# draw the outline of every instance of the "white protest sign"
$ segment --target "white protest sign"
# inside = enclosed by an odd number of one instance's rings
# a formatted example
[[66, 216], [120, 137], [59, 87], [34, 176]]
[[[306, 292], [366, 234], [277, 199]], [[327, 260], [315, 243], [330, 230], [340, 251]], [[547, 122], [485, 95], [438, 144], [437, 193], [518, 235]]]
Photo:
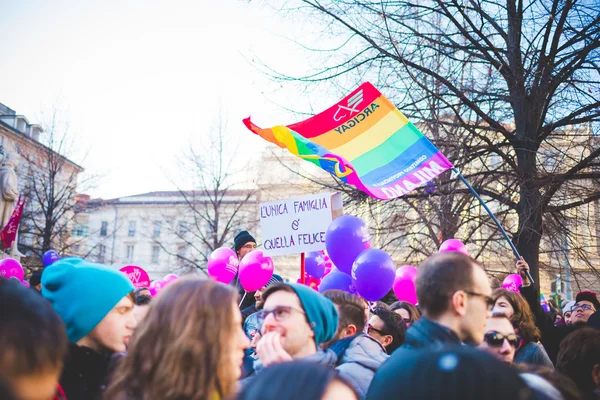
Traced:
[[271, 256], [302, 253], [321, 250], [325, 250], [325, 238], [327, 230], [333, 218], [342, 212], [341, 194], [321, 193], [320, 194], [305, 196], [297, 198], [260, 203], [260, 217], [263, 248], [263, 254]]

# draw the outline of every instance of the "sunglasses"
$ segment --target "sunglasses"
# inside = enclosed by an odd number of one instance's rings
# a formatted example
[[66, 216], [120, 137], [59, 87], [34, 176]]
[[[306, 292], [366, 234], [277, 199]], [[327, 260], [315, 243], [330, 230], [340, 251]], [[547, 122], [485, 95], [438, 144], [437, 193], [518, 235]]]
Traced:
[[372, 331], [376, 332], [382, 336], [384, 336], [389, 335], [389, 334], [381, 330], [374, 328], [371, 324], [367, 324], [366, 333], [370, 336]]
[[489, 332], [484, 335], [484, 340], [488, 345], [488, 346], [497, 348], [502, 346], [506, 339], [512, 347], [516, 349], [519, 346], [521, 339], [518, 335], [514, 334], [504, 335], [497, 332]]
[[595, 311], [594, 307], [591, 305], [586, 304], [582, 304], [580, 305], [575, 305], [571, 307], [571, 311], [572, 313], [580, 309], [583, 311], [587, 311], [591, 310]]

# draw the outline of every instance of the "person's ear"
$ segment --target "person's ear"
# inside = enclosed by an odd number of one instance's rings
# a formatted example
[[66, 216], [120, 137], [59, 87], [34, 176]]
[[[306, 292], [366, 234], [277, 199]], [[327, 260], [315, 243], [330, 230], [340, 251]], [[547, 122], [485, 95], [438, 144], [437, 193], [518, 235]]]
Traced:
[[357, 329], [355, 325], [351, 324], [345, 328], [345, 331], [346, 337], [353, 336], [357, 333]]
[[600, 364], [595, 364], [592, 369], [592, 378], [596, 386], [596, 388], [599, 388], [600, 386]]
[[467, 311], [466, 308], [467, 295], [463, 290], [458, 290], [452, 295], [451, 300], [451, 306], [453, 311], [457, 314], [461, 316], [465, 316]]
[[384, 348], [387, 348], [393, 341], [393, 337], [390, 335], [386, 335], [384, 336], [383, 337], [383, 342], [382, 344]]

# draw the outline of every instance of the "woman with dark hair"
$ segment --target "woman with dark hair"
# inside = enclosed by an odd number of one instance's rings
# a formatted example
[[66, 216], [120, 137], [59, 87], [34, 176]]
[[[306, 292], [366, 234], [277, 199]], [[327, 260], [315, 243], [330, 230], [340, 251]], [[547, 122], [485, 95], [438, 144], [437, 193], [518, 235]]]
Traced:
[[548, 367], [553, 368], [553, 364], [544, 348], [539, 342], [541, 336], [541, 332], [536, 326], [532, 311], [524, 298], [518, 293], [506, 290], [507, 289], [499, 288], [493, 291], [493, 297], [495, 301], [493, 312], [498, 312], [507, 316], [513, 325], [517, 334], [521, 337], [521, 343], [515, 354], [514, 359], [514, 363], [523, 363]]
[[113, 381], [106, 392], [105, 398], [110, 400], [143, 399], [180, 400], [221, 399], [235, 395], [245, 348], [249, 347], [249, 342], [241, 327], [241, 316], [237, 303], [237, 293], [234, 288], [213, 281], [196, 278], [184, 278], [170, 284], [150, 304], [149, 312], [132, 337], [127, 355], [119, 364], [113, 376]]
[[417, 308], [409, 302], [403, 301], [398, 301], [393, 303], [390, 307], [390, 309], [400, 315], [405, 323], [407, 328], [411, 327], [410, 326], [421, 318], [421, 314]]
[[301, 361], [292, 361], [273, 365], [266, 368], [249, 383], [238, 396], [236, 400], [278, 400], [282, 399], [291, 400], [357, 400], [358, 396], [347, 382], [339, 377], [336, 370], [320, 364]]

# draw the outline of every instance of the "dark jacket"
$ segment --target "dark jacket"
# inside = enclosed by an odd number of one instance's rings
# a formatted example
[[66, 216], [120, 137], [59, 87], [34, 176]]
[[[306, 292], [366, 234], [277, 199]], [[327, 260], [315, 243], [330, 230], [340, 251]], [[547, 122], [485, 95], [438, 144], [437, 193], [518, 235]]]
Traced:
[[68, 354], [60, 381], [60, 384], [68, 400], [93, 400], [100, 399], [105, 388], [111, 363], [111, 355], [98, 353], [89, 348], [70, 344]]
[[539, 290], [533, 285], [520, 287], [520, 292], [529, 305], [534, 315], [536, 321], [536, 325], [540, 330], [542, 334], [541, 342], [546, 350], [549, 357], [553, 364], [555, 365], [561, 341], [576, 328], [572, 326], [555, 326], [555, 321], [553, 317], [544, 311], [540, 303]]
[[405, 342], [401, 348], [406, 349], [439, 348], [448, 345], [460, 345], [461, 341], [456, 333], [450, 329], [435, 322], [423, 316], [420, 320], [411, 325], [411, 327], [407, 330]]
[[336, 353], [338, 357], [337, 366], [340, 376], [346, 379], [359, 395], [359, 400], [361, 400], [365, 398], [371, 382], [377, 370], [389, 357], [384, 349], [379, 342], [365, 334], [360, 334], [354, 336], [342, 339], [333, 344], [330, 349]]

